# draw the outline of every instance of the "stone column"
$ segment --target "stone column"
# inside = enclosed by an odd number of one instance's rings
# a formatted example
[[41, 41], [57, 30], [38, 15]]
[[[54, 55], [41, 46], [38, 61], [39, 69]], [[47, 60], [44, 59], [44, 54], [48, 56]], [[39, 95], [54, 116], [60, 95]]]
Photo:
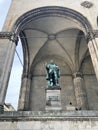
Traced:
[[84, 110], [88, 109], [87, 96], [86, 98], [85, 86], [83, 77], [81, 73], [79, 72], [77, 72], [73, 74], [73, 78], [74, 88], [76, 99], [77, 107], [75, 108], [79, 110], [84, 109]]
[[3, 35], [0, 35], [0, 37], [4, 36], [4, 37], [0, 39], [0, 113], [3, 113], [3, 108], [5, 100], [6, 93], [8, 84], [8, 82], [10, 75], [11, 70], [14, 56], [16, 45], [16, 41], [14, 37], [9, 37], [11, 38], [10, 41], [6, 38], [6, 33], [5, 35], [1, 34]]
[[25, 110], [23, 111], [25, 111], [29, 109], [29, 98], [30, 90], [31, 80], [31, 76], [27, 74], [23, 74], [22, 79], [21, 87], [19, 101], [18, 106], [18, 110], [21, 111]]
[[88, 46], [90, 54], [94, 68], [97, 79], [98, 81], [98, 38], [96, 38], [90, 37], [89, 39]]

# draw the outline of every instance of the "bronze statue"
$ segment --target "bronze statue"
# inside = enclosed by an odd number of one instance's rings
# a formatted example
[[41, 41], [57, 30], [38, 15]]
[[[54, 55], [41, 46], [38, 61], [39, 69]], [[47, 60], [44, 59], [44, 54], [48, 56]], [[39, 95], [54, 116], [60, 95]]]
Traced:
[[60, 78], [60, 72], [59, 67], [55, 64], [53, 60], [52, 61], [51, 59], [50, 64], [46, 64], [46, 71], [47, 73], [46, 78], [48, 86], [49, 87], [51, 87], [56, 86], [54, 87], [59, 86], [59, 83], [58, 78]]

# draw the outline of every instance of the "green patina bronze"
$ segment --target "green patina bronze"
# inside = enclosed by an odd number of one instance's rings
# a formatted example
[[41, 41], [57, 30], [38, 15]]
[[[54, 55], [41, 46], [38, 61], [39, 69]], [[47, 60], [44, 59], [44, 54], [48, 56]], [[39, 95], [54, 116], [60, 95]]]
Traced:
[[57, 87], [59, 86], [59, 82], [58, 78], [60, 78], [60, 70], [58, 66], [58, 65], [55, 64], [53, 60], [52, 61], [51, 59], [50, 64], [47, 64], [46, 62], [46, 78], [48, 86], [49, 87], [51, 87], [56, 86], [54, 87], [58, 86]]

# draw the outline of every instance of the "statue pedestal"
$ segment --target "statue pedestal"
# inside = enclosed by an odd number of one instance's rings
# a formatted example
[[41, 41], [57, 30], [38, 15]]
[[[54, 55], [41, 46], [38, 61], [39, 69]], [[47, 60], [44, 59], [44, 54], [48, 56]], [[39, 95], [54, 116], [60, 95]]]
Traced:
[[47, 88], [46, 91], [46, 110], [61, 110], [62, 109], [61, 106], [61, 99], [60, 94], [61, 88], [59, 87], [49, 87], [51, 88]]

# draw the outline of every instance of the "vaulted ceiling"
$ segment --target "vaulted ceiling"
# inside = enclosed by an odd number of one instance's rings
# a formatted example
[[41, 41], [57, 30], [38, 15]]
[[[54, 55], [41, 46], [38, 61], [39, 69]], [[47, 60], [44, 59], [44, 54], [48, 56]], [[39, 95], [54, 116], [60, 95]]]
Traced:
[[24, 61], [26, 61], [26, 58], [28, 54], [29, 60], [29, 67], [31, 70], [32, 71], [36, 63], [43, 59], [47, 59], [49, 56], [52, 60], [55, 57], [60, 57], [68, 66], [72, 72], [75, 72], [79, 70], [83, 61], [89, 54], [85, 38], [84, 34], [83, 34], [81, 25], [74, 20], [70, 18], [59, 17], [55, 16], [56, 17], [49, 16], [51, 17], [47, 16], [49, 17], [45, 17], [34, 20], [29, 21], [23, 28], [21, 32], [21, 40], [25, 42], [28, 47], [28, 53], [25, 53], [24, 56], [25, 57]]

